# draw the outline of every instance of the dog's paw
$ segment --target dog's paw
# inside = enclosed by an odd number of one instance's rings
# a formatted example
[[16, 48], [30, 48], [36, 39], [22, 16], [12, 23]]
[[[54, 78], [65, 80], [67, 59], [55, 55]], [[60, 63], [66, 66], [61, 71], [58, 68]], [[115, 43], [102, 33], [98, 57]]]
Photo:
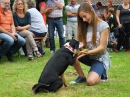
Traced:
[[69, 84], [68, 86], [65, 82], [64, 85], [65, 87], [69, 87]]

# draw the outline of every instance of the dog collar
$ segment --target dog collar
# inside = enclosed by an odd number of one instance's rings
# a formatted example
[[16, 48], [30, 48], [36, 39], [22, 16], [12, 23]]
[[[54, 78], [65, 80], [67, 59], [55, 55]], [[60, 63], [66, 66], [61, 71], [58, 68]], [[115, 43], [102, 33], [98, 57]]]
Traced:
[[74, 48], [71, 47], [68, 42], [65, 44], [64, 43], [64, 47], [69, 49], [70, 51], [74, 52]]

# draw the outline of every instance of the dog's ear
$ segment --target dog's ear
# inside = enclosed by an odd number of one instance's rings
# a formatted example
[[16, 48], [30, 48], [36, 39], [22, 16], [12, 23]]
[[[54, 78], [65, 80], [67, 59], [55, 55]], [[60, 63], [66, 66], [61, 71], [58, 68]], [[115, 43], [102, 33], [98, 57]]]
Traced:
[[70, 38], [68, 41], [67, 39], [65, 43], [70, 42]]
[[74, 49], [74, 53], [73, 56], [74, 56], [78, 53], [79, 45], [79, 41], [76, 41]]
[[77, 49], [78, 51], [79, 47], [79, 41], [76, 41], [76, 43], [74, 49]]

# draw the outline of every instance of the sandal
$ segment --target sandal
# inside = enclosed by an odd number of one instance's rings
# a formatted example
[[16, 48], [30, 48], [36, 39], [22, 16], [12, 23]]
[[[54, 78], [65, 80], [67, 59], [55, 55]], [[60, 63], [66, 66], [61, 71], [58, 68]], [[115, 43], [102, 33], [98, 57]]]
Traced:
[[42, 56], [40, 52], [39, 51], [35, 51], [35, 56], [37, 57], [41, 57]]
[[29, 57], [28, 60], [30, 61], [34, 61], [34, 58], [33, 57]]

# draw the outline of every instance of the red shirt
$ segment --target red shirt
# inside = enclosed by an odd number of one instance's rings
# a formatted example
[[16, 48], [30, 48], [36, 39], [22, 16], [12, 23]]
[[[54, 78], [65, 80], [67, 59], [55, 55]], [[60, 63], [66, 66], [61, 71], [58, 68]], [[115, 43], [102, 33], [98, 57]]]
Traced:
[[[45, 10], [46, 8], [46, 3], [45, 2], [41, 2], [39, 5], [39, 8], [44, 7]], [[46, 20], [47, 20], [45, 12], [44, 14], [42, 14], [45, 24], [46, 26]]]

